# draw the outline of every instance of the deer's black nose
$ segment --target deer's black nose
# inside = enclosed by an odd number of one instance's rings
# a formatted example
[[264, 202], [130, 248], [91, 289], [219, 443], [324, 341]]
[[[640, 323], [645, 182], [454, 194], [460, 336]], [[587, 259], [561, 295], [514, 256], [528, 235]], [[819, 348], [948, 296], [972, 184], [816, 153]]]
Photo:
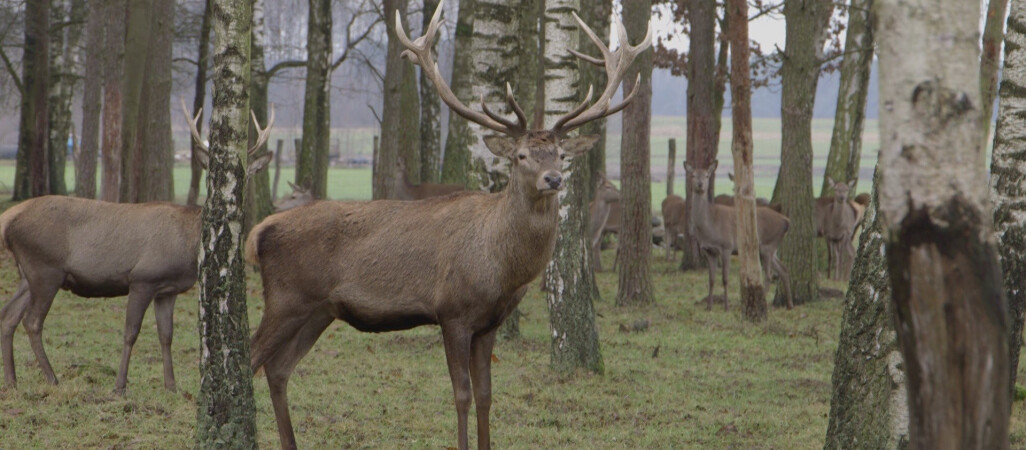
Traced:
[[560, 174], [546, 174], [544, 177], [544, 181], [553, 189], [558, 189], [561, 185], [562, 178]]

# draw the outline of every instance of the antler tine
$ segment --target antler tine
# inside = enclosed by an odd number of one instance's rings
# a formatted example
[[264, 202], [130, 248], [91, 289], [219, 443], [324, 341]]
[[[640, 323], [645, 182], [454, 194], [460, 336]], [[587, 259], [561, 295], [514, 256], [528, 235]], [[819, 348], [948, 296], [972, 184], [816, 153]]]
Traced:
[[579, 115], [589, 106], [593, 93], [593, 85], [589, 85], [589, 89], [583, 101], [573, 110], [561, 117], [553, 126], [553, 130], [560, 130], [566, 122]]
[[604, 67], [605, 63], [602, 59], [597, 58], [581, 53], [573, 49], [569, 49], [569, 52], [578, 58], [592, 64], [600, 67]]
[[[406, 49], [401, 55], [412, 62], [422, 67], [422, 73], [430, 79], [435, 87], [442, 101], [446, 103], [451, 110], [470, 121], [492, 130], [515, 137], [523, 134], [526, 130], [526, 119], [521, 110], [517, 115], [521, 121], [521, 125], [514, 125], [511, 121], [503, 119], [487, 110], [483, 113], [472, 110], [459, 100], [442, 77], [437, 63], [431, 55], [431, 49], [434, 37], [438, 29], [444, 1], [440, 1], [424, 36], [411, 41], [403, 28], [398, 11], [396, 13], [396, 22], [395, 27], [397, 36]], [[511, 105], [515, 112], [520, 109], [513, 101]]]
[[527, 120], [526, 115], [514, 98], [510, 84], [506, 82], [506, 98], [507, 103], [516, 115], [518, 122], [514, 122], [499, 115], [490, 110], [485, 102], [483, 94], [481, 97], [481, 105], [482, 109], [489, 117], [513, 130], [526, 131]]
[[194, 118], [188, 111], [184, 98], [180, 98], [180, 102], [183, 114], [190, 129], [191, 134], [198, 146], [204, 150], [209, 151], [208, 146], [204, 142], [197, 127], [197, 123], [202, 115], [203, 109], [201, 106]]
[[270, 138], [270, 131], [275, 119], [275, 112], [274, 105], [272, 102], [270, 115], [266, 127], [261, 128], [254, 112], [251, 109], [251, 116], [255, 129], [258, 134], [258, 136], [254, 145], [248, 149], [247, 154], [251, 156], [255, 155], [255, 152]]

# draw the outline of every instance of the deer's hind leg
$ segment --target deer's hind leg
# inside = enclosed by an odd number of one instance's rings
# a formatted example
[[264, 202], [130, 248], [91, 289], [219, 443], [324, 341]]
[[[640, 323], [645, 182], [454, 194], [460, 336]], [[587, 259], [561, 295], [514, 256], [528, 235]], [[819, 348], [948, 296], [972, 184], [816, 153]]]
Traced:
[[13, 336], [25, 313], [31, 297], [28, 283], [23, 277], [15, 294], [0, 311], [0, 346], [2, 350], [5, 384], [12, 388], [16, 388], [16, 379], [13, 354]]
[[153, 286], [136, 284], [130, 287], [125, 323], [123, 348], [121, 361], [115, 385], [115, 393], [124, 394], [127, 386], [127, 374], [132, 350], [137, 339], [141, 326], [142, 319], [154, 296], [154, 290]]
[[48, 383], [55, 386], [58, 382], [56, 376], [46, 354], [43, 346], [42, 333], [43, 324], [63, 279], [63, 273], [53, 272], [38, 275], [34, 278], [29, 278], [30, 300], [22, 322], [28, 335], [31, 347], [36, 357], [38, 363]]

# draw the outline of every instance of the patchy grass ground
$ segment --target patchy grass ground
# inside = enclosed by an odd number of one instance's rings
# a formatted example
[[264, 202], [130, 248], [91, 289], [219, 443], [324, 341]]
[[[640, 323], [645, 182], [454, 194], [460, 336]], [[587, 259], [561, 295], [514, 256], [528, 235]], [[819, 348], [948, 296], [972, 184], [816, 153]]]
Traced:
[[[500, 448], [820, 448], [828, 421], [831, 373], [842, 308], [838, 298], [789, 310], [771, 309], [768, 323], [750, 326], [739, 319], [736, 296], [728, 313], [719, 308], [709, 313], [697, 302], [706, 292], [704, 271], [682, 274], [658, 257], [653, 268], [657, 305], [640, 310], [614, 307], [616, 276], [610, 272], [598, 274], [602, 299], [595, 304], [606, 371], [602, 376], [581, 372], [564, 378], [548, 370], [550, 340], [544, 296], [533, 288], [523, 303], [523, 339], [498, 343], [495, 352], [492, 421], [493, 443]], [[21, 329], [14, 337], [19, 390], [0, 390], [0, 448], [191, 448], [198, 390], [197, 313], [195, 290], [180, 297], [176, 307], [174, 354], [179, 393], [163, 390], [159, 349], [152, 313], [148, 313], [133, 355], [128, 394], [122, 398], [112, 393], [121, 344], [125, 299], [80, 299], [63, 292], [57, 298], [45, 328], [45, 343], [61, 384], [51, 387], [44, 382]], [[389, 334], [365, 334], [337, 321], [325, 333], [294, 374], [289, 392], [299, 445], [305, 448], [393, 447], [446, 448], [455, 444], [455, 412], [438, 329], [430, 326]], [[255, 381], [260, 445], [276, 448], [277, 436], [265, 379]], [[17, 285], [12, 260], [5, 254], [0, 261], [0, 291], [6, 301]], [[1026, 418], [1018, 401], [1013, 410], [1013, 446], [1026, 446]], [[250, 277], [250, 327], [258, 323], [262, 308], [258, 277]], [[644, 332], [623, 332], [641, 320], [650, 324]], [[606, 251], [607, 268], [613, 253]]]

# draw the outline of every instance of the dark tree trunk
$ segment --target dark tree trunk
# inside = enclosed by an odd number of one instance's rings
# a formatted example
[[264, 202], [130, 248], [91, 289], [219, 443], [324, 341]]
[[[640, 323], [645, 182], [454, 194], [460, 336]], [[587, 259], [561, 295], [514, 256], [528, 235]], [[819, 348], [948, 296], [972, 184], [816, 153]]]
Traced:
[[[781, 112], [782, 124], [781, 165], [772, 202], [782, 204], [782, 213], [790, 219], [790, 227], [782, 242], [779, 253], [783, 264], [789, 270], [794, 305], [800, 305], [818, 299], [818, 283], [816, 267], [816, 232], [813, 219], [811, 119], [815, 92], [820, 72], [819, 46], [823, 44], [822, 35], [829, 17], [830, 7], [829, 0], [785, 0], [784, 12], [786, 21], [786, 48], [781, 69], [782, 79], [782, 95]], [[777, 289], [773, 304], [780, 306], [786, 303], [784, 289]]]
[[26, 2], [25, 9], [25, 26], [24, 37], [21, 114], [15, 185], [12, 199], [21, 200], [47, 194], [49, 189], [48, 150], [49, 122], [48, 118], [49, 76], [49, 1]]
[[388, 39], [384, 85], [380, 146], [374, 174], [373, 199], [390, 199], [395, 197], [395, 183], [398, 176], [396, 166], [400, 155], [401, 129], [401, 96], [403, 73], [407, 65], [400, 59], [400, 54], [404, 50], [395, 33], [395, 23], [396, 11], [405, 11], [406, 0], [382, 0]]
[[[646, 51], [639, 54], [622, 80], [624, 92], [629, 92], [635, 88], [634, 83], [640, 73], [640, 85], [633, 100], [623, 111], [623, 128], [621, 146], [621, 187], [622, 193], [621, 228], [618, 238], [619, 285], [616, 302], [618, 306], [648, 305], [655, 302], [650, 271], [651, 251], [651, 200], [650, 145], [652, 89], [651, 80], [653, 64], [652, 51]], [[628, 36], [639, 37], [644, 36], [651, 17], [651, 0], [639, 0], [626, 4], [623, 12], [624, 24]]]
[[[408, 180], [413, 184], [421, 184], [421, 169], [420, 118], [419, 87], [416, 70], [413, 64], [401, 64], [402, 72], [399, 103], [399, 123], [403, 125], [399, 127], [399, 154], [408, 169]], [[404, 0], [400, 9], [403, 19], [404, 29], [409, 30], [407, 15], [409, 0]], [[437, 93], [433, 96], [438, 99]]]
[[[612, 0], [581, 0], [581, 18], [598, 36], [603, 37], [609, 36], [612, 10]], [[606, 141], [607, 120], [603, 118], [586, 124], [581, 127], [579, 133], [583, 135], [598, 135], [599, 139], [592, 150], [587, 153], [588, 171], [593, 177], [597, 172], [606, 173]], [[593, 86], [596, 90], [606, 85], [607, 75], [603, 69], [591, 64], [580, 62], [579, 96], [583, 98], [587, 93], [589, 86]], [[579, 51], [588, 54], [594, 54], [594, 45], [587, 39], [581, 39]], [[589, 202], [594, 199], [595, 183], [587, 183], [585, 197]]]
[[911, 449], [1003, 449], [1009, 447], [1009, 335], [1010, 325], [991, 222], [994, 212], [988, 205], [988, 185], [980, 120], [979, 57], [979, 2], [914, 0], [876, 0], [880, 95], [888, 104], [880, 110], [880, 214], [887, 239], [886, 252], [898, 339], [904, 357], [908, 386]]
[[104, 102], [102, 124], [102, 165], [101, 200], [115, 202], [119, 201], [121, 180], [122, 118], [122, 73], [124, 69], [124, 56], [125, 16], [126, 0], [106, 0], [105, 5], [106, 30], [104, 52], [105, 56], [103, 89], [104, 93]]
[[1026, 66], [1022, 59], [1026, 51], [1019, 43], [1026, 42], [1026, 4], [1014, 1], [1008, 18], [1004, 62], [1000, 87], [998, 120], [996, 125], [991, 168], [992, 198], [994, 205], [994, 223], [1003, 272], [1011, 322], [1011, 330], [1009, 342], [1010, 368], [1010, 387], [1014, 389], [1022, 344], [1023, 325], [1026, 314], [1026, 290], [1022, 289], [1022, 284], [1026, 277], [1026, 225], [1021, 218], [1026, 212], [1026, 172], [1023, 168], [1026, 163], [1026, 154], [1022, 150], [1026, 144], [1026, 129], [1022, 128], [1021, 119], [1026, 112]]
[[[693, 167], [707, 167], [709, 163], [717, 158], [719, 137], [719, 115], [722, 110], [722, 106], [717, 110], [714, 95], [716, 74], [714, 68], [716, 9], [716, 0], [695, 0], [689, 2], [688, 11], [691, 27], [688, 58], [687, 115], [687, 127], [685, 153], [685, 161], [690, 163]], [[693, 270], [704, 266], [705, 259], [699, 251], [697, 241], [690, 236], [690, 227], [685, 225], [681, 270]], [[690, 211], [694, 195], [690, 183], [685, 183], [685, 193], [686, 211]]]
[[315, 198], [326, 199], [330, 141], [330, 99], [328, 85], [330, 78], [332, 17], [331, 16], [331, 0], [310, 0], [307, 39], [307, 66], [303, 119], [303, 146], [301, 152], [297, 157], [297, 163], [295, 184], [309, 188]]
[[140, 122], [141, 161], [142, 175], [139, 188], [139, 201], [174, 201], [173, 177], [174, 151], [171, 133], [171, 123], [170, 110], [172, 80], [171, 73], [174, 4], [173, 0], [154, 0], [152, 19], [149, 34], [150, 43], [147, 58], [144, 108], [140, 108], [143, 113]]
[[123, 80], [121, 144], [121, 177], [119, 201], [131, 203], [139, 202], [142, 179], [142, 134], [140, 130], [145, 124], [143, 97], [147, 91], [148, 73], [146, 69], [147, 57], [150, 52], [150, 39], [149, 32], [152, 25], [152, 14], [153, 0], [128, 0], [128, 10], [126, 22], [125, 49]]
[[[192, 114], [196, 114], [204, 105], [206, 92], [211, 10], [211, 0], [206, 0], [204, 12], [201, 23], [197, 64], [197, 71], [195, 79], [194, 94]], [[196, 154], [198, 143], [190, 138], [190, 165], [191, 169], [189, 189], [186, 204], [191, 205], [197, 205], [203, 169]], [[203, 116], [197, 122], [197, 129], [202, 131]]]
[[[420, 104], [420, 164], [421, 170], [419, 179], [423, 182], [437, 183], [440, 177], [441, 155], [441, 121], [440, 100], [434, 87], [428, 78], [421, 74], [419, 78]], [[430, 22], [431, 17], [438, 5], [438, 0], [424, 0], [422, 14], [422, 30], [426, 30]]]
[[[472, 53], [476, 0], [460, 0], [454, 40], [454, 55], [453, 70], [450, 85], [457, 98], [465, 104], [472, 104], [471, 86], [473, 66], [473, 57]], [[473, 138], [467, 121], [457, 115], [449, 114], [448, 131], [444, 150], [441, 182], [446, 183], [467, 185], [467, 169], [470, 163], [470, 145]]]
[[766, 321], [767, 309], [759, 257], [759, 238], [757, 224], [754, 186], [751, 102], [749, 63], [747, 0], [729, 0], [726, 7], [729, 20], [733, 25], [730, 30], [731, 54], [731, 87], [733, 130], [732, 152], [734, 169], [736, 224], [736, 246], [738, 250], [740, 285], [740, 300], [742, 316], [753, 322]]
[[861, 156], [862, 137], [864, 126], [865, 112], [874, 45], [873, 33], [870, 27], [870, 11], [874, 0], [853, 0], [848, 8], [849, 16], [845, 45], [845, 55], [840, 68], [840, 84], [834, 121], [833, 133], [821, 192], [821, 196], [834, 195], [831, 184], [827, 182], [828, 177], [837, 181], [857, 181]]
[[[264, 0], [254, 0], [253, 5], [253, 22], [251, 45], [251, 73], [250, 108], [262, 127], [268, 126], [268, 89], [269, 81], [265, 66], [264, 45], [265, 39], [264, 16]], [[275, 210], [272, 201], [269, 167], [251, 175], [247, 184], [247, 188], [244, 227], [246, 234], [254, 226]], [[251, 120], [249, 126], [249, 136], [247, 148], [255, 144], [258, 134]], [[252, 154], [258, 157], [268, 151], [268, 146], [266, 142]], [[247, 154], [247, 166], [250, 160]], [[279, 155], [275, 155], [276, 161]]]
[[249, 110], [250, 63], [249, 59], [252, 15], [251, 0], [214, 0], [212, 17], [213, 41], [213, 105], [210, 140], [209, 194], [203, 210], [202, 242], [200, 255], [199, 284], [200, 373], [201, 383], [197, 404], [196, 447], [201, 448], [221, 447], [229, 443], [232, 448], [256, 448], [256, 424], [249, 350], [249, 329], [247, 316], [242, 226]]
[[105, 30], [102, 4], [98, 5], [91, 4], [86, 18], [85, 75], [83, 84], [82, 105], [81, 150], [75, 161], [75, 196], [92, 199], [96, 197], [97, 174], [96, 173], [99, 150], [100, 119], [102, 101], [103, 55], [105, 51], [103, 47]]
[[890, 281], [883, 252], [884, 239], [882, 223], [877, 213], [879, 176], [874, 178], [873, 199], [863, 219], [866, 225], [861, 235], [847, 294], [832, 379], [833, 392], [826, 440], [824, 448], [828, 450], [842, 450], [852, 448], [899, 449], [908, 447], [908, 410], [903, 359], [897, 344], [894, 328]]

